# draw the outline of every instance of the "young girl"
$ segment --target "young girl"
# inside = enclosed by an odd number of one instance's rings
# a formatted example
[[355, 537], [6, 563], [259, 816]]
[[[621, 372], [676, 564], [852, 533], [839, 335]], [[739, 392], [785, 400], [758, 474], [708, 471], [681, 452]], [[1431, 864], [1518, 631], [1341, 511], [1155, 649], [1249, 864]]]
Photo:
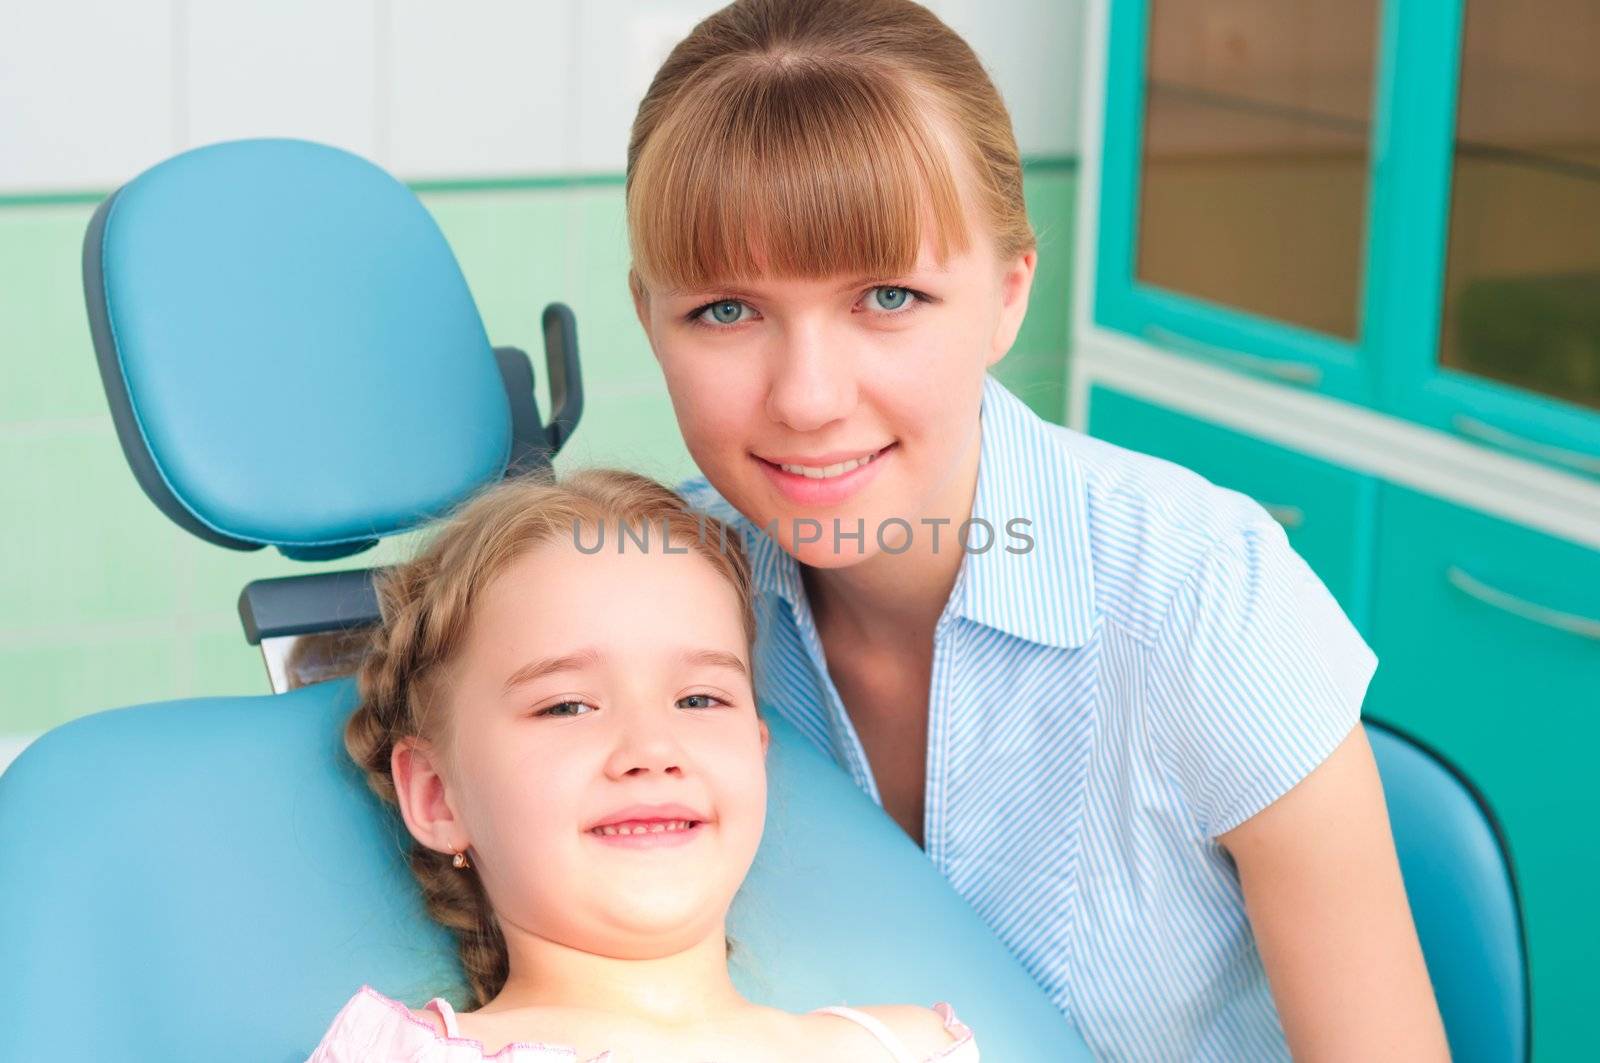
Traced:
[[1008, 114], [972, 50], [933, 15], [908, 0], [739, 0], [704, 20], [666, 59], [640, 106], [629, 144], [627, 190], [634, 300], [702, 480], [683, 488], [695, 502], [750, 531], [758, 604], [756, 669], [765, 702], [848, 768], [1017, 955], [1101, 1056], [1148, 1059], [1445, 1059], [1446, 1045], [1394, 855], [1380, 785], [1358, 714], [1376, 659], [1261, 506], [1177, 467], [1046, 424], [986, 374], [1017, 337], [1037, 261]]
[[397, 805], [415, 842], [410, 861], [432, 916], [456, 932], [477, 1008], [457, 1014], [442, 998], [414, 1011], [365, 985], [343, 1006], [310, 1063], [533, 1061], [774, 1061], [800, 1058], [977, 1061], [976, 1042], [948, 1005], [821, 1009], [801, 1016], [753, 1004], [739, 995], [729, 977], [725, 916], [758, 848], [765, 817], [767, 728], [756, 712], [749, 653], [753, 632], [747, 565], [736, 538], [693, 512], [670, 490], [627, 472], [587, 472], [560, 483], [524, 479], [494, 486], [461, 509], [415, 559], [386, 571], [378, 582], [383, 621], [359, 673], [360, 704], [346, 727], [346, 746], [377, 794]]

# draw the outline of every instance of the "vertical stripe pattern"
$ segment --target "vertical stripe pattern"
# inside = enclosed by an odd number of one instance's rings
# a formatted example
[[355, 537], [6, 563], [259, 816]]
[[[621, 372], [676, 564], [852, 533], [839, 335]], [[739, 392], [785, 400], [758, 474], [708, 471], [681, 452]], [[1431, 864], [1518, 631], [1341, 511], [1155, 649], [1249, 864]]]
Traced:
[[[990, 377], [984, 384], [979, 478], [972, 512], [996, 529], [992, 548], [967, 554], [936, 631], [929, 703], [925, 839], [927, 855], [1105, 1059], [1269, 1061], [1288, 1054], [1232, 863], [1215, 838], [1265, 808], [1313, 770], [1354, 727], [1376, 659], [1276, 524], [1256, 503], [1173, 464], [1047, 424]], [[731, 508], [703, 479], [679, 488], [694, 505], [742, 527], [759, 593], [756, 680], [765, 711], [781, 713], [881, 804], [870, 765], [831, 678], [795, 560]], [[1007, 521], [1020, 518], [1033, 546], [1024, 552], [1008, 552]]]

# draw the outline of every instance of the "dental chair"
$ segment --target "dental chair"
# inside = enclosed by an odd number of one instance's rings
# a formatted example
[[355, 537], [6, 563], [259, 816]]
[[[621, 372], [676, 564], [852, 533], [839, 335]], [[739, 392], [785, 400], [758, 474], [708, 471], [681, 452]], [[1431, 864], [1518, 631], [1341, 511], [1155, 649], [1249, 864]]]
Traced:
[[[84, 281], [96, 352], [122, 448], [144, 493], [177, 524], [210, 543], [316, 561], [350, 556], [445, 511], [484, 483], [545, 467], [581, 419], [582, 394], [572, 313], [555, 304], [543, 316], [552, 410], [541, 418], [528, 357], [514, 348], [492, 348], [460, 269], [430, 215], [404, 185], [356, 155], [304, 141], [265, 139], [216, 144], [168, 159], [117, 190], [96, 211], [85, 240]], [[369, 573], [358, 568], [252, 582], [238, 602], [247, 639], [262, 646], [277, 694], [148, 704], [79, 718], [40, 737], [0, 777], [0, 1062], [240, 1060], [298, 1063], [307, 1057], [340, 1006], [363, 982], [415, 1006], [436, 994], [469, 1004], [451, 936], [428, 920], [404, 857], [411, 839], [344, 755], [341, 733], [356, 696], [349, 678], [290, 688], [294, 640], [356, 628], [378, 617]], [[797, 731], [771, 718], [769, 827], [730, 919], [735, 983], [754, 1000], [798, 1011], [833, 1003], [952, 1002], [993, 1061], [1086, 1060], [1081, 1041], [1040, 989], [903, 833]]]
[[1379, 770], [1410, 906], [1455, 1063], [1521, 1063], [1530, 1057], [1531, 1033], [1525, 939], [1513, 874], [1502, 835], [1492, 815], [1471, 784], [1441, 756], [1389, 726], [1367, 720], [1365, 727]]
[[[203, 540], [238, 550], [271, 548], [303, 561], [344, 558], [419, 525], [491, 480], [547, 467], [583, 414], [575, 323], [564, 306], [547, 307], [542, 322], [552, 408], [546, 421], [534, 401], [532, 364], [520, 349], [491, 346], [459, 268], [432, 219], [406, 188], [373, 165], [334, 148], [293, 140], [246, 140], [196, 149], [156, 166], [112, 194], [94, 215], [85, 243], [85, 288], [97, 356], [120, 441], [138, 482], [162, 512]], [[31, 744], [0, 778], [0, 1060], [233, 1060], [242, 1042], [253, 1060], [300, 1063], [343, 1002], [364, 982], [414, 1006], [437, 994], [468, 1004], [451, 937], [427, 918], [404, 858], [411, 838], [344, 755], [340, 727], [356, 703], [352, 681], [338, 678], [290, 689], [295, 640], [358, 629], [378, 616], [369, 572], [359, 568], [252, 582], [238, 602], [247, 640], [262, 646], [275, 694], [196, 699], [100, 712], [62, 725]], [[751, 999], [797, 1011], [832, 1003], [952, 1001], [993, 1063], [1087, 1060], [1088, 1050], [1033, 981], [901, 831], [835, 765], [780, 719], [772, 718], [768, 831], [731, 917], [734, 980]], [[1521, 1061], [1527, 1048], [1526, 988], [1518, 907], [1501, 845], [1480, 803], [1439, 761], [1395, 733], [1371, 726], [1412, 905], [1457, 1060]]]

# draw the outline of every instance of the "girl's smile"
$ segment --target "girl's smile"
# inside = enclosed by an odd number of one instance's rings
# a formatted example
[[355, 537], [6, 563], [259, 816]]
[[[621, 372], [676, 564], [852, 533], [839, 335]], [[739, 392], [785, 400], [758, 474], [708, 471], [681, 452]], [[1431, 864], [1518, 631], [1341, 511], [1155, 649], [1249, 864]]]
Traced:
[[635, 805], [611, 814], [587, 829], [585, 833], [606, 845], [628, 849], [650, 849], [685, 845], [699, 837], [709, 826], [707, 817], [695, 809], [679, 804]]
[[708, 824], [699, 820], [662, 820], [646, 821], [632, 820], [624, 823], [593, 829], [587, 833], [603, 844], [619, 848], [646, 849], [681, 846], [692, 842], [706, 830]]

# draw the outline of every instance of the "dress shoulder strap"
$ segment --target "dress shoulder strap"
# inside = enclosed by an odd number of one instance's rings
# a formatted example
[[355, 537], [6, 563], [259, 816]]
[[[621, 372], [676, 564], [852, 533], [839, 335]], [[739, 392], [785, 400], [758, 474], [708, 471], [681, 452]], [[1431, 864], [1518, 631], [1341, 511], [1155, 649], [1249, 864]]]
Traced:
[[895, 1033], [880, 1020], [873, 1016], [854, 1009], [842, 1006], [831, 1006], [815, 1009], [814, 1013], [836, 1015], [850, 1020], [865, 1028], [888, 1050], [896, 1063], [920, 1063], [906, 1048]]
[[435, 1010], [443, 1019], [447, 1036], [453, 1038], [460, 1038], [460, 1034], [456, 1014], [450, 1003], [441, 997], [435, 997], [429, 1001], [426, 1006]]

